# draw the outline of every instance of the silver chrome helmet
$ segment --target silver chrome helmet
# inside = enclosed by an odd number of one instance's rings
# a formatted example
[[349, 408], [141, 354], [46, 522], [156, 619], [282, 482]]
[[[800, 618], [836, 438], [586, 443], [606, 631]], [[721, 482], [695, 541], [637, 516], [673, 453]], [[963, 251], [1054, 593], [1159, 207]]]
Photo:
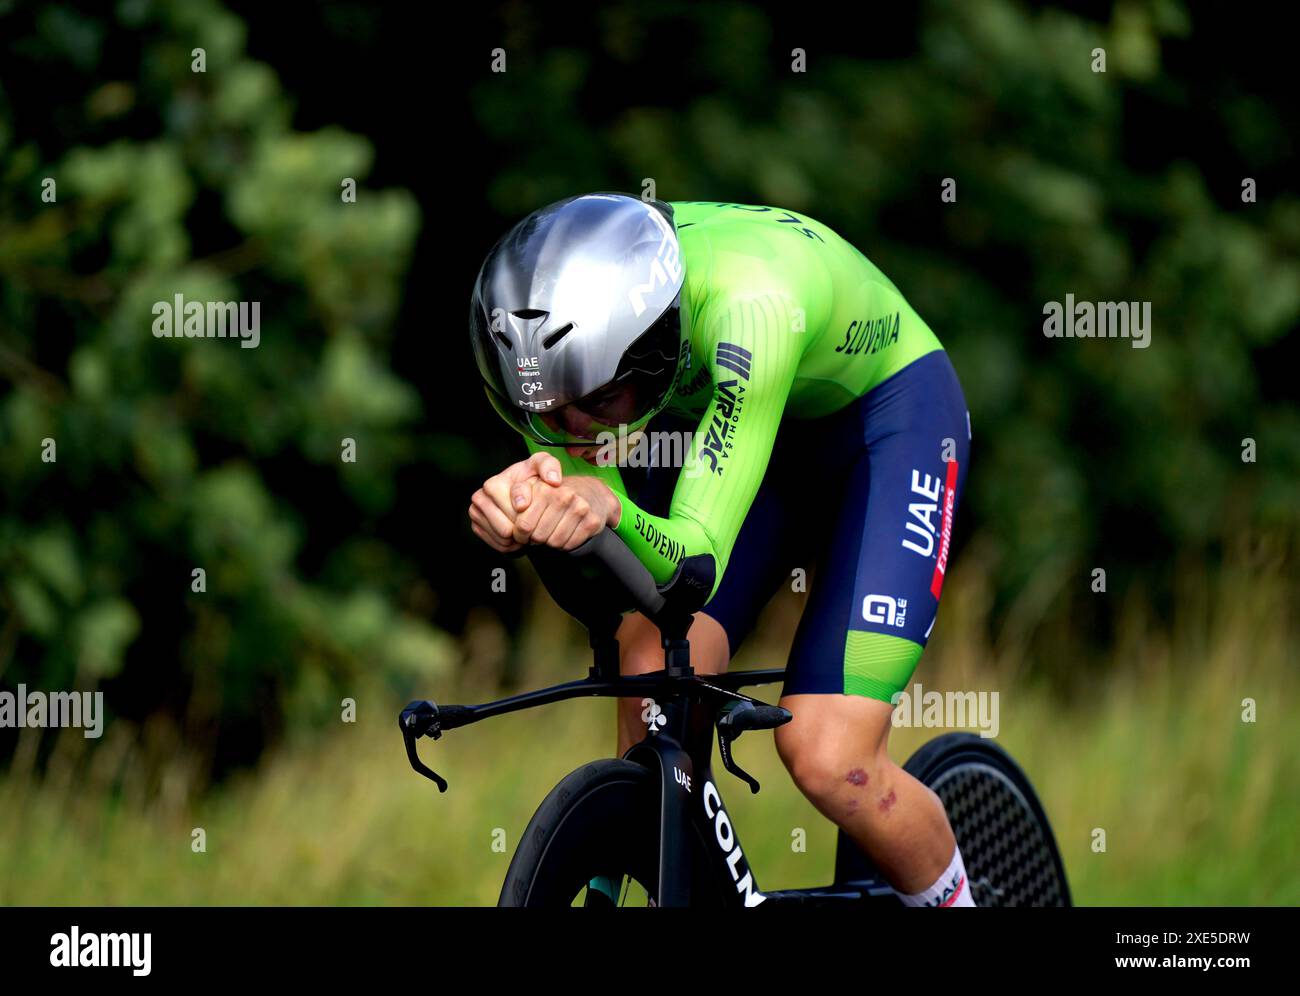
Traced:
[[568, 198], [537, 210], [515, 225], [490, 251], [478, 275], [472, 296], [470, 326], [475, 355], [491, 404], [517, 430], [543, 445], [591, 445], [600, 433], [637, 430], [669, 402], [682, 358], [690, 348], [683, 341], [679, 306], [684, 270], [670, 205], [622, 194], [598, 193]]

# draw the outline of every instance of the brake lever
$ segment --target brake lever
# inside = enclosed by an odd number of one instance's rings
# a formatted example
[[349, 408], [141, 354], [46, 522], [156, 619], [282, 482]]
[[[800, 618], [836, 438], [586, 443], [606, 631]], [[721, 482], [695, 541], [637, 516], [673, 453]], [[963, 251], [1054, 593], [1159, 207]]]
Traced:
[[760, 784], [734, 761], [730, 744], [747, 730], [772, 729], [792, 720], [792, 714], [784, 708], [754, 701], [746, 697], [739, 697], [729, 702], [720, 709], [716, 725], [719, 738], [719, 751], [725, 768], [738, 778], [747, 783], [755, 794], [760, 790]]
[[441, 738], [442, 732], [437, 704], [429, 701], [417, 700], [410, 703], [399, 715], [399, 722], [409, 763], [414, 770], [434, 782], [440, 791], [446, 793], [448, 783], [434, 771], [425, 765], [419, 757], [416, 742], [422, 736], [428, 735], [434, 740]]
[[749, 785], [752, 794], [756, 794], [760, 789], [760, 784], [733, 760], [730, 744], [732, 740], [739, 736], [739, 732], [729, 729], [724, 731], [721, 720], [719, 720], [718, 728], [719, 738], [719, 750], [724, 768]]

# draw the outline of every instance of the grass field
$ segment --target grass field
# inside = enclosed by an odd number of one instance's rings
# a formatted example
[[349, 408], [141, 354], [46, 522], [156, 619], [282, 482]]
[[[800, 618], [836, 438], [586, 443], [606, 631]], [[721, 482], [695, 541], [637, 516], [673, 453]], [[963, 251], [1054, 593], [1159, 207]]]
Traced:
[[[34, 737], [27, 736], [0, 783], [0, 904], [492, 904], [521, 831], [548, 788], [577, 764], [613, 750], [613, 705], [607, 700], [578, 700], [499, 719], [422, 744], [423, 757], [451, 783], [445, 796], [407, 767], [394, 718], [403, 700], [376, 691], [358, 695], [358, 722], [296, 736], [252, 770], [207, 793], [193, 793], [183, 747], [148, 780], [133, 775], [147, 733], [115, 724], [94, 753], [66, 736], [41, 776], [33, 775]], [[1176, 619], [1154, 620], [1133, 609], [1112, 652], [1117, 665], [1105, 682], [1063, 693], [1029, 682], [1013, 647], [979, 646], [972, 637], [980, 600], [977, 576], [953, 574], [939, 629], [916, 678], [928, 689], [998, 690], [1000, 698], [1000, 743], [1012, 752], [1036, 784], [1055, 828], [1078, 905], [1299, 905], [1300, 739], [1294, 588], [1281, 573], [1246, 589], [1243, 574], [1232, 570], [1183, 599]], [[836, 834], [791, 785], [767, 733], [740, 740], [736, 757], [764, 786], [756, 797], [715, 765], [721, 787], [761, 886], [769, 889], [830, 882]], [[564, 663], [574, 630], [540, 604], [527, 635], [535, 664], [524, 686], [575, 676], [586, 667]], [[765, 666], [779, 660], [795, 609], [779, 601], [735, 666]], [[937, 730], [896, 729], [890, 741], [899, 762]], [[420, 690], [452, 702], [486, 698], [484, 688]], [[195, 827], [206, 833], [206, 851], [192, 849]], [[1243, 699], [1255, 702], [1254, 722], [1243, 721]], [[791, 848], [799, 830], [806, 832], [806, 849]], [[1220, 597], [1249, 590], [1250, 598]]]

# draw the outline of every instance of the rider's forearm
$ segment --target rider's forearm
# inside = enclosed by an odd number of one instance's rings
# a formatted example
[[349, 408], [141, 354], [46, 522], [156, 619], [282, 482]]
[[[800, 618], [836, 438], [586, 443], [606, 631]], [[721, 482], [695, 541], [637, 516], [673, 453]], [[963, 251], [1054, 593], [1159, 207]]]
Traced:
[[693, 520], [677, 515], [667, 518], [650, 514], [637, 506], [631, 499], [615, 490], [615, 495], [621, 506], [620, 516], [614, 530], [647, 568], [660, 585], [670, 580], [681, 560], [686, 557], [704, 554], [714, 559], [716, 576], [722, 573], [717, 568], [717, 556], [714, 542], [703, 527]]

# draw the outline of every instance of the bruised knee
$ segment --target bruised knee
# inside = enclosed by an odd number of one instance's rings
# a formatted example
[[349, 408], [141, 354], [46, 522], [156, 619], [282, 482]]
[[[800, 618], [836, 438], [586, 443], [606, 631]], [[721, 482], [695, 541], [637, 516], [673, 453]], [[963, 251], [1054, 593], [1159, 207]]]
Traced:
[[823, 812], [832, 817], [867, 816], [887, 816], [897, 802], [894, 784], [895, 766], [885, 751], [857, 754], [823, 742], [782, 738], [778, 729], [777, 746], [779, 755], [802, 793]]

